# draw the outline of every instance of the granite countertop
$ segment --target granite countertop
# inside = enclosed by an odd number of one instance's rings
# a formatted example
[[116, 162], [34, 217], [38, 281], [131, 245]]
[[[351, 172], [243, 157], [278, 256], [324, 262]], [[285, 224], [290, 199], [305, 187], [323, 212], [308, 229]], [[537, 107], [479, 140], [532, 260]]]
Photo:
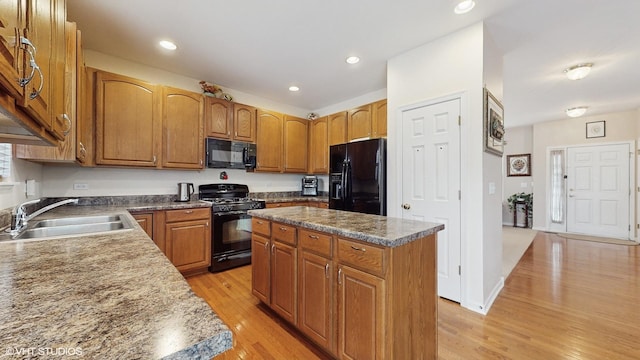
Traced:
[[336, 210], [300, 206], [269, 209], [251, 210], [247, 213], [253, 216], [275, 221], [360, 240], [388, 247], [397, 247], [444, 229], [444, 224], [425, 222], [375, 215]]
[[66, 216], [125, 213], [134, 225], [133, 229], [101, 234], [34, 241], [0, 243], [0, 345], [0, 358], [39, 358], [63, 355], [81, 355], [85, 358], [208, 359], [232, 347], [232, 333], [204, 300], [194, 294], [182, 276], [126, 211], [145, 211], [192, 207], [209, 207], [209, 203], [197, 201], [182, 203], [166, 202], [150, 203], [142, 201], [115, 205], [104, 204], [81, 206], [64, 206], [46, 213], [35, 219]]

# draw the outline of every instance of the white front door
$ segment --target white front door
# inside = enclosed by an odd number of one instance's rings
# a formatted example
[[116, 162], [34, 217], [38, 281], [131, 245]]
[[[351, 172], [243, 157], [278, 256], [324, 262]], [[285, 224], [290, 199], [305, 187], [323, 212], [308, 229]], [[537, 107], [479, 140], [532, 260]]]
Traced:
[[573, 147], [568, 149], [567, 170], [567, 232], [626, 239], [630, 239], [630, 200], [630, 181], [629, 177], [630, 161], [630, 151], [629, 144], [614, 144], [597, 146]]
[[460, 183], [460, 132], [458, 120], [460, 113], [460, 98], [404, 111], [402, 115], [402, 218], [424, 221], [443, 223], [446, 228], [437, 234], [438, 266], [438, 294], [442, 297], [459, 302], [461, 295], [460, 258], [460, 201], [459, 197]]

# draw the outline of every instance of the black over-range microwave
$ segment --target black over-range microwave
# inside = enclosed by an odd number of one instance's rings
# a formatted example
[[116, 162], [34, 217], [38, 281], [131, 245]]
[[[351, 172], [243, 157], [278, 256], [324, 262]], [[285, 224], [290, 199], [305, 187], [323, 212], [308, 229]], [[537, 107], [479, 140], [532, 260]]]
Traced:
[[206, 138], [206, 145], [207, 167], [210, 168], [229, 168], [253, 170], [256, 166], [256, 144], [223, 140], [211, 138]]

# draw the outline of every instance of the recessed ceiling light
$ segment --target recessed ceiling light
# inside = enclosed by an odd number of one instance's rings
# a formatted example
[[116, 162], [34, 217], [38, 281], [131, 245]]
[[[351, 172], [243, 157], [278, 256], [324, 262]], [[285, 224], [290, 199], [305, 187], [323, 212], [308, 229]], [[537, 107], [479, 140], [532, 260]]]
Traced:
[[289, 91], [294, 92], [296, 92], [300, 90], [298, 86], [290, 86], [289, 89]]
[[459, 2], [454, 9], [455, 14], [464, 14], [469, 12], [473, 9], [475, 5], [475, 1], [473, 0], [464, 0], [460, 2]]
[[351, 57], [347, 57], [345, 61], [349, 64], [355, 64], [359, 62], [360, 60], [360, 58], [356, 56], [349, 56]]
[[579, 106], [581, 107], [576, 107], [568, 109], [566, 111], [567, 116], [572, 117], [579, 117], [585, 114], [586, 111], [588, 107], [584, 106]]
[[590, 73], [593, 63], [583, 63], [585, 64], [580, 64], [572, 66], [564, 70], [565, 73], [568, 79], [573, 80], [579, 80], [584, 78]]
[[170, 50], [176, 50], [177, 48], [176, 44], [170, 41], [166, 40], [161, 40], [159, 43], [159, 45], [165, 49]]

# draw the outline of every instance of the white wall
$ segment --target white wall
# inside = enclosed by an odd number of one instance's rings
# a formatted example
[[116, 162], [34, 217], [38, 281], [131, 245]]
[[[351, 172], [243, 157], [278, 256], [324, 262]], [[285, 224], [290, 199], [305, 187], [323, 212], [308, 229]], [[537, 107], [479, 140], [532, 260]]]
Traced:
[[[533, 193], [533, 176], [507, 176], [507, 169], [506, 156], [518, 154], [533, 154], [533, 126], [519, 126], [521, 127], [507, 128], [505, 136], [507, 140], [507, 144], [504, 149], [503, 166], [503, 172], [504, 178], [502, 200], [503, 198], [503, 209], [502, 213], [503, 225], [513, 226], [513, 212], [510, 211], [506, 200], [513, 194], [522, 192], [527, 193]], [[544, 198], [538, 198], [534, 193], [534, 202], [539, 201], [544, 202]], [[531, 164], [545, 160], [539, 159], [535, 159], [532, 155]]]
[[[461, 159], [461, 173], [462, 201], [461, 205], [462, 235], [462, 305], [478, 312], [485, 312], [490, 304], [493, 295], [501, 284], [500, 266], [502, 260], [501, 247], [494, 244], [501, 242], [500, 227], [501, 179], [500, 158], [483, 152], [483, 78], [484, 26], [479, 23], [389, 59], [387, 74], [388, 123], [393, 125], [388, 126], [388, 216], [401, 217], [400, 205], [402, 200], [399, 190], [402, 185], [401, 172], [401, 127], [398, 108], [453, 94], [462, 94]], [[488, 195], [485, 182], [495, 182], [498, 190], [496, 194]], [[494, 67], [492, 74], [502, 72]], [[492, 66], [501, 66], [493, 59]], [[488, 211], [495, 215], [482, 215]], [[487, 233], [492, 239], [486, 239]]]
[[[548, 147], [607, 143], [629, 141], [635, 141], [638, 137], [640, 126], [640, 111], [636, 110], [575, 118], [568, 118], [536, 124], [533, 125], [533, 152], [532, 157], [537, 160], [532, 162], [532, 175], [535, 188], [534, 202], [533, 206], [534, 210], [533, 226], [535, 229], [546, 230], [546, 222], [548, 215], [546, 201], [540, 201], [547, 198], [546, 179], [548, 166], [546, 156]], [[586, 139], [586, 122], [606, 120], [606, 137]], [[634, 150], [634, 154], [638, 153]]]
[[[42, 185], [42, 165], [18, 159], [12, 158], [11, 178], [9, 182], [14, 184], [12, 185], [4, 185], [0, 186], [0, 210], [12, 207], [28, 199], [35, 199], [41, 197]], [[35, 196], [31, 196], [27, 197], [25, 193], [26, 189], [25, 180], [32, 179], [36, 181]]]

